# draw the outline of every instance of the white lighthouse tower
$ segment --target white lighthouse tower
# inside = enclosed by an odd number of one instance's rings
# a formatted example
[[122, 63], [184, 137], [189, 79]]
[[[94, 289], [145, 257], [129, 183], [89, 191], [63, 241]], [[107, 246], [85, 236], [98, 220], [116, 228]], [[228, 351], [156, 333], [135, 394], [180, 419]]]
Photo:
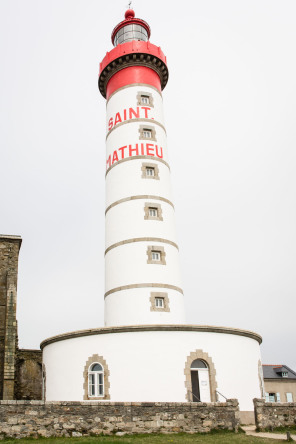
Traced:
[[125, 20], [118, 24], [112, 32], [112, 42], [115, 48], [105, 56], [100, 66], [99, 88], [101, 93], [107, 100], [106, 169], [106, 232], [105, 267], [106, 281], [105, 304], [105, 326], [148, 324], [185, 324], [184, 307], [179, 264], [179, 253], [175, 230], [174, 207], [172, 200], [166, 131], [164, 122], [162, 97], [161, 92], [168, 80], [168, 73], [165, 56], [158, 46], [149, 43], [150, 29], [146, 22], [135, 17], [134, 11], [129, 9], [125, 14]]
[[213, 402], [223, 400], [222, 396], [239, 399], [241, 411], [249, 413], [253, 410], [252, 399], [263, 395], [260, 349], [261, 338], [258, 334], [236, 328], [185, 324], [183, 294], [179, 266], [179, 253], [175, 230], [174, 211], [170, 185], [170, 171], [162, 102], [162, 91], [168, 80], [167, 60], [160, 48], [150, 43], [150, 29], [148, 24], [135, 16], [134, 11], [128, 10], [123, 21], [116, 26], [112, 33], [113, 49], [106, 54], [100, 66], [99, 89], [107, 101], [106, 144], [106, 225], [105, 266], [106, 274], [105, 303], [105, 327], [65, 333], [42, 341], [46, 394], [47, 401], [96, 401]]

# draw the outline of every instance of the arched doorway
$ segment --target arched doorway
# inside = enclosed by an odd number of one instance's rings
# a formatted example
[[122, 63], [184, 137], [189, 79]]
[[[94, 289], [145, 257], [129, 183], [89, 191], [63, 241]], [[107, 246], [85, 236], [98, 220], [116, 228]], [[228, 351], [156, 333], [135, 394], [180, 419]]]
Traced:
[[205, 361], [199, 359], [195, 359], [192, 363], [190, 369], [191, 375], [192, 397], [192, 402], [211, 402], [210, 390], [209, 377], [209, 370], [207, 365]]

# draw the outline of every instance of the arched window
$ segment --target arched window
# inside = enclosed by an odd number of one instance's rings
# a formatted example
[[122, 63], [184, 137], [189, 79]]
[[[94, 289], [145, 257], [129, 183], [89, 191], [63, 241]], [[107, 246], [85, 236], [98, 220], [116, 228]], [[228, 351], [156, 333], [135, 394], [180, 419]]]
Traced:
[[97, 363], [94, 363], [90, 365], [88, 373], [88, 391], [89, 397], [104, 397], [104, 370], [101, 364]]
[[110, 383], [109, 379], [110, 375], [109, 369], [106, 361], [102, 355], [94, 354], [88, 358], [85, 364], [83, 372], [83, 400], [109, 400], [110, 398], [109, 389], [110, 391]]
[[203, 368], [207, 368], [207, 366], [205, 362], [199, 359], [195, 359], [192, 363], [191, 366], [191, 370], [195, 370]]

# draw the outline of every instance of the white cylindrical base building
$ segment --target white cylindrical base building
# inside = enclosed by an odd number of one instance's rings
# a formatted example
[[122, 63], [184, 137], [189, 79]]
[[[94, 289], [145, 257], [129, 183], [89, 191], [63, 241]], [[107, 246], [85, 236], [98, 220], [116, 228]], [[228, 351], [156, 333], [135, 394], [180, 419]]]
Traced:
[[[254, 333], [230, 328], [187, 325], [171, 326], [160, 325], [94, 329], [69, 333], [48, 339], [43, 342], [43, 360], [46, 371], [46, 401], [62, 400], [67, 401], [98, 400], [145, 402], [177, 402], [196, 401], [195, 397], [204, 402], [223, 401], [222, 394], [226, 398], [238, 398], [241, 411], [253, 411], [253, 398], [262, 396], [262, 386], [260, 347], [261, 337]], [[101, 364], [104, 384], [101, 391], [90, 395], [90, 387], [93, 364]], [[197, 365], [200, 361], [204, 363], [204, 368]]]

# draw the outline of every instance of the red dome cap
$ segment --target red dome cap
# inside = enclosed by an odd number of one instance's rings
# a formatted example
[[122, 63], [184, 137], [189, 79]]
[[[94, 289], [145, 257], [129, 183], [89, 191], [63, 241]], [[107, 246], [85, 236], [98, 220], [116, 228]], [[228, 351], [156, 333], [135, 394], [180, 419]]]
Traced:
[[135, 17], [135, 13], [133, 9], [128, 9], [125, 13], [125, 19], [131, 19]]
[[134, 10], [130, 9], [128, 9], [125, 13], [125, 20], [124, 20], [117, 25], [113, 30], [111, 36], [112, 43], [114, 46], [114, 40], [115, 36], [119, 30], [123, 27], [127, 25], [134, 24], [142, 26], [147, 32], [148, 36], [148, 40], [150, 38], [151, 32], [150, 28], [148, 24], [148, 23], [141, 19], [137, 18], [135, 18], [135, 14]]

